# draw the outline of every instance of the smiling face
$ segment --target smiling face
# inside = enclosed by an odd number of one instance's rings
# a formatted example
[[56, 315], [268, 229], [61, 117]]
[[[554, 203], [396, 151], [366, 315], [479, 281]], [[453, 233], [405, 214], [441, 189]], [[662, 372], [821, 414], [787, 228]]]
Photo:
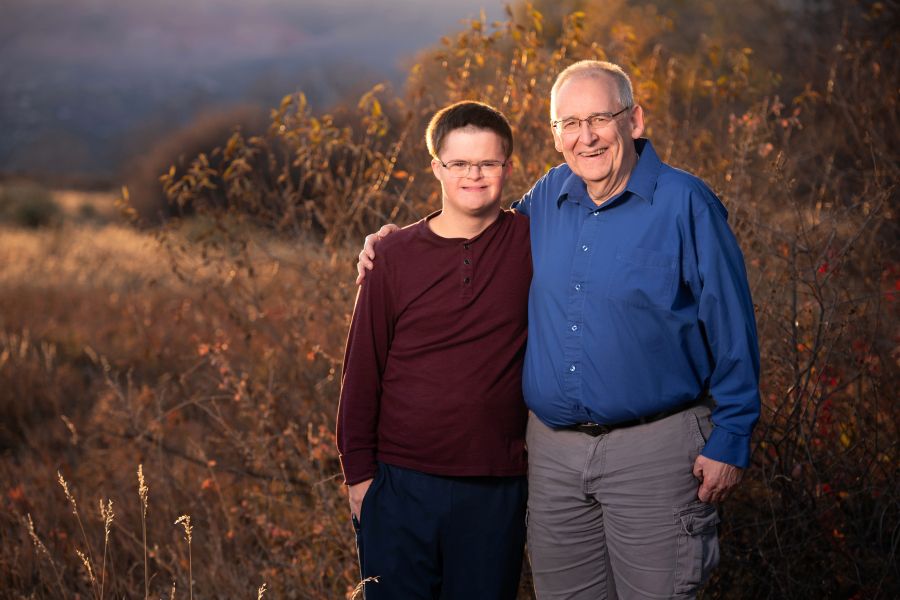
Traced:
[[[432, 167], [435, 177], [441, 182], [443, 201], [443, 214], [447, 216], [480, 217], [495, 214], [499, 209], [503, 185], [510, 171], [511, 167], [506, 157], [502, 138], [493, 131], [471, 127], [453, 130], [446, 135], [439, 151], [440, 160], [436, 159], [432, 160]], [[472, 166], [465, 177], [456, 177], [446, 168], [441, 165], [441, 160], [445, 165], [457, 161], [466, 161], [474, 165], [485, 161], [508, 162], [499, 175], [488, 177], [483, 174], [482, 169]]]
[[[562, 134], [554, 127], [553, 132], [555, 148], [562, 153], [571, 170], [584, 180], [593, 201], [600, 204], [623, 190], [638, 158], [633, 141], [639, 138], [644, 130], [642, 108], [636, 105], [616, 117], [602, 129], [592, 130], [587, 123], [581, 123], [578, 132]], [[622, 108], [614, 77], [604, 74], [596, 74], [589, 76], [574, 76], [560, 86], [555, 99], [555, 114], [550, 117], [555, 121], [574, 117], [583, 119], [593, 114], [619, 112]]]

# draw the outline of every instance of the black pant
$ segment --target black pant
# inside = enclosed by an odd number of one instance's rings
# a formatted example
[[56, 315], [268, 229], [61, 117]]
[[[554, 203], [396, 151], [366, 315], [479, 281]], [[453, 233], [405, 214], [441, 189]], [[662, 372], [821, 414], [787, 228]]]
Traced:
[[366, 600], [514, 600], [517, 594], [525, 539], [525, 509], [527, 490], [526, 477], [444, 477], [379, 463], [379, 470], [363, 501], [357, 539], [362, 578], [377, 577], [379, 581], [366, 583]]

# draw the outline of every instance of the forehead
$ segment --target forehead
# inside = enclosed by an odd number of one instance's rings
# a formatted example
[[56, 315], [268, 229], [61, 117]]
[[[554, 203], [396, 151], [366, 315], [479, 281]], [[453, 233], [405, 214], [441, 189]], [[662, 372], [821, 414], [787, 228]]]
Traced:
[[444, 160], [467, 160], [473, 162], [484, 160], [503, 160], [504, 156], [503, 143], [501, 136], [491, 130], [481, 129], [473, 127], [466, 127], [450, 131], [444, 138], [440, 152]]
[[574, 116], [585, 116], [592, 113], [613, 112], [620, 109], [618, 95], [618, 91], [615, 80], [612, 76], [602, 73], [588, 75], [576, 76], [566, 81], [558, 90], [555, 104], [556, 118], [562, 118]]

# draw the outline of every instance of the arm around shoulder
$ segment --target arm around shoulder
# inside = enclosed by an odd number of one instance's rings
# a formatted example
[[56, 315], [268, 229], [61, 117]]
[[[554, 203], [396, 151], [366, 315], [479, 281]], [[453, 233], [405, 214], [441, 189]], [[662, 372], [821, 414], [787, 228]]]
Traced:
[[377, 232], [367, 235], [364, 240], [364, 246], [358, 256], [357, 268], [358, 274], [356, 281], [357, 286], [366, 278], [366, 271], [373, 269], [375, 257], [375, 247], [377, 242], [400, 229], [397, 225], [390, 223], [382, 226]]

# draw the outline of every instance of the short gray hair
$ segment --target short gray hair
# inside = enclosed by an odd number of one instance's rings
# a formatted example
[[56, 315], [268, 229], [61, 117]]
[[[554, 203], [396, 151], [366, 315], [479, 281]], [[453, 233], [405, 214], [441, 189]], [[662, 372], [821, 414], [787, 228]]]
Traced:
[[632, 84], [630, 78], [620, 66], [610, 62], [595, 60], [582, 60], [571, 65], [559, 73], [552, 87], [550, 96], [551, 102], [550, 110], [551, 118], [556, 118], [556, 108], [557, 98], [560, 88], [569, 80], [575, 78], [588, 78], [599, 79], [610, 76], [614, 79], [618, 92], [618, 98], [622, 108], [633, 106], [634, 100]]

